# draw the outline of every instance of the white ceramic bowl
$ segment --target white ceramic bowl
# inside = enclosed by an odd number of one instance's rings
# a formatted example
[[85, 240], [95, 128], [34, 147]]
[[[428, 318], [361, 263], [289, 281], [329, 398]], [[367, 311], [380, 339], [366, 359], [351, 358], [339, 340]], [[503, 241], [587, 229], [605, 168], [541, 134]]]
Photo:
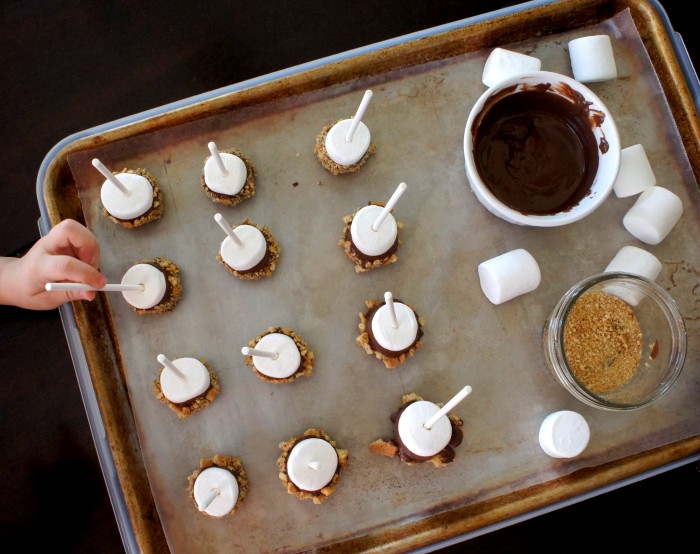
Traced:
[[[581, 83], [567, 76], [553, 72], [536, 71], [505, 80], [485, 91], [470, 111], [465, 130], [463, 143], [467, 178], [471, 187], [477, 198], [491, 213], [511, 223], [528, 226], [545, 227], [561, 226], [580, 220], [595, 211], [607, 198], [612, 190], [619, 171], [621, 146], [618, 131], [612, 115], [599, 97]], [[568, 99], [568, 95], [559, 93], [568, 87], [581, 94], [587, 103], [592, 114], [604, 114], [601, 126], [591, 125], [597, 142], [606, 141], [608, 145], [607, 151], [603, 152], [598, 148], [598, 169], [589, 192], [578, 204], [564, 211], [549, 215], [524, 214], [504, 204], [492, 193], [482, 180], [476, 167], [473, 149], [472, 126], [489, 98], [512, 86], [512, 93], [546, 83], [551, 85], [547, 92], [560, 95]]]

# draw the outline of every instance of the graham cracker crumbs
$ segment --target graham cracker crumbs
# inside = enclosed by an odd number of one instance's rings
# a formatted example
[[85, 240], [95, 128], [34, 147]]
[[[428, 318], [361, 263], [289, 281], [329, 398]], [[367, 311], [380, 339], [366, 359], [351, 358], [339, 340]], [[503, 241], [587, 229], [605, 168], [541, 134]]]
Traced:
[[620, 388], [633, 378], [640, 364], [643, 342], [640, 324], [632, 308], [619, 298], [605, 293], [593, 292], [583, 294], [573, 305], [564, 325], [564, 353], [574, 375], [586, 389], [596, 394], [608, 393]]

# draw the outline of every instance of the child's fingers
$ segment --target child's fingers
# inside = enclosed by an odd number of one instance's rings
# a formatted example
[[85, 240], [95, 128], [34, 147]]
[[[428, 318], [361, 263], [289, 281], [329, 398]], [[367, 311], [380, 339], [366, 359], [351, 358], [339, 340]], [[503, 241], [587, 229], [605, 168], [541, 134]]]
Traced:
[[60, 254], [72, 254], [81, 260], [95, 268], [99, 267], [100, 255], [100, 251], [99, 244], [92, 232], [84, 226], [74, 220], [68, 219], [62, 221], [47, 234], [45, 238], [45, 247], [48, 252]]

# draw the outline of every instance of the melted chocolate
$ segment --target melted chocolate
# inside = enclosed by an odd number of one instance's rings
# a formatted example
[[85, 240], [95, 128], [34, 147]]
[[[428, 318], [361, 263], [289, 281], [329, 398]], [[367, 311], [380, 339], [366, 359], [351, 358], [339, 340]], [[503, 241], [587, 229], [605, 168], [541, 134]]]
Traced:
[[398, 430], [398, 422], [401, 414], [412, 402], [409, 402], [389, 417], [394, 424], [395, 442], [399, 449], [399, 456], [401, 460], [407, 463], [421, 463], [430, 460], [436, 456], [440, 457], [442, 463], [446, 464], [452, 462], [455, 457], [455, 448], [460, 445], [463, 439], [463, 433], [461, 428], [457, 426], [450, 420], [452, 431], [451, 439], [446, 447], [441, 451], [433, 456], [424, 457], [416, 454], [409, 450], [401, 440]]
[[604, 113], [592, 109], [582, 95], [565, 85], [560, 86], [563, 96], [548, 91], [550, 85], [544, 84], [513, 93], [513, 89], [506, 89], [487, 103], [472, 127], [473, 149], [477, 169], [484, 183], [497, 198], [513, 209], [524, 214], [545, 215], [568, 211], [575, 206], [589, 193], [598, 168], [598, 149], [606, 153], [609, 145], [603, 136], [599, 147], [592, 127], [600, 127], [604, 119]]

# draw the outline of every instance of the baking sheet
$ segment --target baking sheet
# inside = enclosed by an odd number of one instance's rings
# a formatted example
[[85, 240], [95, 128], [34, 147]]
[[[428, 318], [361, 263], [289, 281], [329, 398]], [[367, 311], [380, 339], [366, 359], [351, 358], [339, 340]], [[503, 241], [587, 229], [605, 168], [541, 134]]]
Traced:
[[[484, 89], [480, 74], [489, 51], [482, 51], [284, 98], [69, 155], [87, 223], [103, 244], [103, 271], [116, 282], [130, 265], [146, 257], [167, 256], [181, 266], [184, 294], [174, 312], [163, 316], [136, 316], [119, 295], [108, 295], [126, 381], [150, 484], [171, 551], [228, 551], [237, 547], [265, 551], [294, 551], [328, 543], [430, 513], [490, 498], [698, 434], [698, 292], [698, 189], [658, 81], [628, 11], [598, 26], [510, 45], [511, 49], [542, 58], [544, 69], [570, 74], [566, 42], [575, 37], [604, 31], [613, 37], [619, 79], [590, 85], [615, 115], [623, 146], [643, 143], [659, 183], [681, 196], [685, 215], [667, 239], [656, 247], [641, 244], [624, 230], [621, 218], [635, 200], [611, 197], [595, 215], [562, 229], [525, 229], [497, 220], [478, 203], [467, 185], [461, 143], [468, 110]], [[596, 411], [575, 401], [546, 373], [540, 344], [543, 321], [562, 293], [577, 280], [603, 269], [622, 245], [635, 244], [653, 252], [664, 264], [659, 281], [677, 299], [689, 330], [689, 353], [683, 375], [664, 399], [641, 411], [620, 414]], [[465, 419], [465, 438], [452, 465], [438, 470], [430, 464], [412, 467], [367, 452], [370, 441], [391, 435], [390, 415], [407, 391], [437, 402], [446, 401], [467, 383], [475, 392], [453, 411]], [[320, 507], [287, 494], [276, 472], [277, 444], [310, 427], [322, 427], [351, 455], [337, 491]], [[380, 299], [386, 289], [414, 305], [426, 320], [424, 348], [397, 370], [388, 370], [353, 342], [365, 299]], [[338, 245], [343, 216], [372, 201], [386, 201], [401, 180], [409, 184], [394, 213], [405, 226], [397, 264], [358, 276]], [[89, 163], [97, 156], [110, 168], [144, 167], [154, 174], [166, 194], [163, 220], [129, 232], [100, 215], [99, 187], [103, 179]], [[218, 453], [240, 456], [248, 471], [252, 490], [236, 517], [217, 521], [200, 515], [186, 494], [186, 478], [200, 459]], [[153, 397], [151, 385], [158, 374], [157, 353], [171, 357], [194, 356], [208, 360], [218, 373], [223, 393], [205, 410], [183, 421]], [[219, 211], [233, 224], [246, 218], [269, 227], [283, 249], [276, 273], [264, 282], [235, 280], [214, 259], [223, 234], [212, 216]], [[268, 326], [290, 326], [306, 339], [317, 358], [314, 376], [285, 386], [261, 382], [245, 364], [239, 349]], [[322, 168], [312, 153], [315, 136], [325, 124], [353, 114], [366, 88], [376, 93], [365, 116], [378, 152], [357, 175], [332, 176]], [[198, 181], [209, 141], [243, 150], [257, 164], [257, 195], [234, 209], [214, 204], [203, 195]], [[492, 306], [480, 291], [476, 267], [481, 261], [522, 246], [539, 261], [543, 276], [538, 290], [500, 306]], [[571, 408], [585, 415], [593, 433], [588, 449], [576, 460], [554, 460], [544, 455], [536, 442], [540, 421], [551, 411]]]

